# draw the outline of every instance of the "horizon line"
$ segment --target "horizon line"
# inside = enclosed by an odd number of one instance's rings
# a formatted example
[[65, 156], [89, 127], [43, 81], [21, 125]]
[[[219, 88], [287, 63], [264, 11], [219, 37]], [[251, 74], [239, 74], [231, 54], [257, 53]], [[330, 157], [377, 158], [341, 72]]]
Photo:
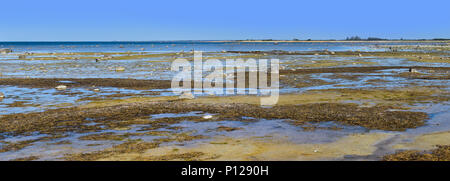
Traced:
[[187, 41], [219, 42], [304, 42], [325, 41], [329, 41], [352, 42], [357, 42], [361, 41], [366, 42], [389, 41], [446, 41], [450, 40], [450, 38], [417, 38], [411, 39], [399, 38], [401, 39], [396, 38], [396, 39], [381, 38], [376, 40], [364, 39], [355, 40], [337, 39], [227, 39], [219, 40], [221, 39], [213, 40], [194, 40], [196, 39], [189, 40], [0, 40], [0, 42], [57, 42], [171, 42], [184, 41], [189, 42]]

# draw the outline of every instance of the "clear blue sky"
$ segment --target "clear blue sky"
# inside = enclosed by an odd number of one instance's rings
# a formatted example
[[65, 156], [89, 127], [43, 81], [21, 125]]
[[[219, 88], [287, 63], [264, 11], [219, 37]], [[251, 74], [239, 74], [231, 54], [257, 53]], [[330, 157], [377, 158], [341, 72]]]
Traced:
[[220, 2], [215, 0], [178, 0], [162, 0], [158, 1], [130, 0], [117, 1], [109, 0], [7, 0], [0, 2], [0, 41], [58, 41], [71, 40], [80, 41], [99, 40], [103, 41], [114, 40], [213, 40], [236, 39], [264, 39], [268, 38], [279, 39], [343, 39], [348, 36], [358, 35], [362, 37], [403, 38], [450, 38], [450, 0], [427, 0], [423, 1], [411, 0], [378, 0], [374, 1], [354, 0], [335, 0], [293, 1], [282, 0], [264, 1], [224, 0]]

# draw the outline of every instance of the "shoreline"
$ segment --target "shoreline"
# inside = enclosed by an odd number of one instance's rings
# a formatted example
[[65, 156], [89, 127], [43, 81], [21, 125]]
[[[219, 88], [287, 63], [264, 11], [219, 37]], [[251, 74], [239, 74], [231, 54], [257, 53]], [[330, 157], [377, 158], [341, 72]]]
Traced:
[[230, 42], [245, 42], [245, 43], [249, 42], [264, 43], [262, 42], [275, 43], [309, 43], [307, 42], [316, 43], [399, 43], [403, 42], [416, 43], [424, 42], [422, 43], [450, 43], [450, 40], [391, 40], [371, 41], [363, 41], [365, 40], [357, 41], [337, 40], [309, 40], [311, 41], [305, 40], [212, 40], [210, 41], [201, 41], [204, 42], [221, 42], [225, 43]]

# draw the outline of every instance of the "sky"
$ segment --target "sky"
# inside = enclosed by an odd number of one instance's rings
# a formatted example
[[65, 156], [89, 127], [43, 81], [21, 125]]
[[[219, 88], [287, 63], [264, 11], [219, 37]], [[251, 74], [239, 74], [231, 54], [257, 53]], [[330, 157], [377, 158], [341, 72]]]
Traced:
[[223, 40], [256, 39], [344, 39], [350, 36], [390, 38], [396, 39], [437, 38], [450, 38], [450, 0], [428, 0], [424, 1], [412, 0], [313, 0], [309, 1], [297, 0], [274, 0], [270, 1], [230, 0], [217, 1], [213, 0], [161, 0], [157, 1], [147, 0], [42, 0], [5, 0], [0, 3], [0, 41], [140, 41], [163, 40]]

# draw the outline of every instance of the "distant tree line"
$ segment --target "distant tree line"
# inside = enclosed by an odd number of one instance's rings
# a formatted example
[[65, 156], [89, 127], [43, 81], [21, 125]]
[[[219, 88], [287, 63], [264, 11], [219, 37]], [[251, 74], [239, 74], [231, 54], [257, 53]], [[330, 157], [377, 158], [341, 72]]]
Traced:
[[362, 40], [359, 36], [353, 36], [352, 37], [348, 37], [345, 39], [349, 41]]
[[347, 37], [346, 40], [349, 41], [378, 41], [383, 40], [387, 40], [389, 39], [385, 39], [376, 37], [368, 37], [367, 39], [363, 39], [358, 36], [354, 36], [350, 37]]
[[431, 40], [436, 40], [441, 41], [450, 40], [449, 38], [435, 38]]

